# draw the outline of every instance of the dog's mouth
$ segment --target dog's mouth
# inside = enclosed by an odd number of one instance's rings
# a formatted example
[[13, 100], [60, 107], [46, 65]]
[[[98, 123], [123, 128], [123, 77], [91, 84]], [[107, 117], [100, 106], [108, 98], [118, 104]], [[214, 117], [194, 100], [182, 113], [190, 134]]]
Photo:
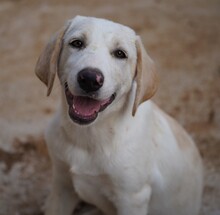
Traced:
[[69, 105], [69, 115], [71, 119], [75, 122], [79, 124], [89, 124], [93, 122], [97, 117], [99, 112], [100, 112], [106, 109], [114, 100], [116, 96], [116, 93], [112, 94], [109, 98], [103, 100], [99, 100], [92, 98], [88, 96], [74, 96], [70, 91], [66, 82], [65, 87], [65, 93], [68, 105]]

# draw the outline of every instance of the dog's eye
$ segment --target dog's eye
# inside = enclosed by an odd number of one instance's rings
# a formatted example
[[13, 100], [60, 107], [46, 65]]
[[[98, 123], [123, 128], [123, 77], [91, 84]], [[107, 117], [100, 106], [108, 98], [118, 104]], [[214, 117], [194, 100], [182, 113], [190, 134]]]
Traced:
[[74, 48], [80, 49], [84, 47], [84, 42], [82, 40], [78, 39], [73, 39], [75, 40], [72, 40], [69, 44]]
[[126, 59], [127, 57], [127, 56], [126, 52], [120, 49], [118, 49], [113, 52], [113, 56], [120, 59]]

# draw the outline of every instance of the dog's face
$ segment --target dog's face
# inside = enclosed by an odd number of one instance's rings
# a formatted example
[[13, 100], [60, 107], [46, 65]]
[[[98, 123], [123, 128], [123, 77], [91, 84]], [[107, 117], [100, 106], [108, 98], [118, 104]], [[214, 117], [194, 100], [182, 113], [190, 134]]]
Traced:
[[65, 35], [63, 43], [63, 50], [61, 56], [59, 68], [59, 76], [62, 84], [65, 88], [66, 96], [69, 107], [69, 116], [76, 122], [82, 124], [87, 124], [93, 122], [97, 117], [101, 111], [115, 107], [114, 103], [121, 101], [121, 97], [127, 94], [131, 87], [132, 81], [135, 74], [136, 59], [135, 34], [133, 30], [127, 27], [108, 21], [100, 19], [80, 17], [76, 17], [72, 22]]
[[[69, 115], [72, 120], [79, 124], [89, 124], [96, 120], [99, 114], [111, 113], [109, 110], [115, 111], [122, 107], [132, 87], [132, 84], [136, 77], [136, 82], [144, 82], [142, 71], [138, 72], [138, 70], [143, 70], [143, 62], [148, 64], [148, 70], [152, 70], [152, 63], [148, 57], [143, 55], [142, 50], [142, 45], [133, 30], [125, 26], [102, 19], [87, 17], [77, 17], [70, 21], [67, 27], [51, 40], [52, 41], [40, 57], [36, 69], [36, 73], [44, 83], [46, 83], [50, 92], [54, 77], [54, 69], [58, 75], [63, 89], [65, 93], [66, 101], [69, 108]], [[137, 89], [139, 92], [136, 97], [139, 96], [136, 106], [144, 99], [149, 98], [139, 85]], [[150, 97], [154, 92], [155, 86], [146, 86], [152, 88]], [[154, 82], [154, 78], [148, 75], [150, 77], [144, 77]], [[49, 70], [49, 74], [45, 75], [45, 69]], [[48, 58], [49, 54], [49, 62], [43, 58]], [[154, 72], [148, 71], [149, 74], [154, 74]], [[148, 80], [148, 85], [153, 84]], [[138, 67], [138, 62], [140, 63], [139, 68]]]

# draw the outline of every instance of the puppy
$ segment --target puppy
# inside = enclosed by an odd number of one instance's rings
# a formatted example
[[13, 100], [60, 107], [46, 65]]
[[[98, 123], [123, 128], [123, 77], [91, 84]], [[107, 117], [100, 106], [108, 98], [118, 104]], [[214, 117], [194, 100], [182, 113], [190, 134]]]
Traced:
[[52, 190], [46, 206], [46, 215], [71, 215], [78, 203], [82, 200], [98, 207], [97, 215], [100, 212], [107, 215], [197, 215], [200, 207], [203, 183], [202, 163], [198, 152], [192, 140], [179, 124], [156, 106], [150, 99], [154, 94], [157, 88], [157, 78], [153, 62], [146, 52], [139, 36], [130, 28], [104, 19], [77, 16], [66, 24], [50, 41], [39, 58], [36, 67], [36, 73], [40, 80], [46, 84], [48, 96], [51, 92], [55, 76], [59, 77], [61, 87], [62, 101], [59, 109], [46, 132], [46, 141], [53, 164], [53, 179]]

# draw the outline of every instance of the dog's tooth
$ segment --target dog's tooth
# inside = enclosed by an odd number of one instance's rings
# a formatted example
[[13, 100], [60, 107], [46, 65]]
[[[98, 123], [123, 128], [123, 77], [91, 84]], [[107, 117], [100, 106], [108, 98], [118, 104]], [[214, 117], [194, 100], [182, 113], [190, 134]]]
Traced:
[[97, 95], [93, 94], [91, 96], [92, 98], [96, 98], [94, 97]]

